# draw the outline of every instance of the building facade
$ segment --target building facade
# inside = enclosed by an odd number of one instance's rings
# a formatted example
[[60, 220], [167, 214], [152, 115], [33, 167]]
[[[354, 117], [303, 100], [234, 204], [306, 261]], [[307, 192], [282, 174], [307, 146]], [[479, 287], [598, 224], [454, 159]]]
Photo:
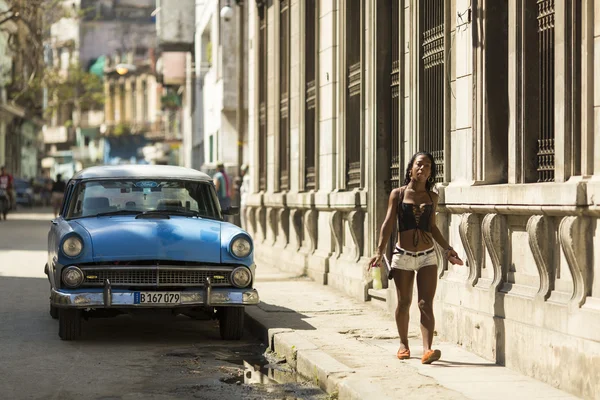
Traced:
[[[407, 163], [414, 152], [425, 149], [434, 155], [438, 173], [435, 177], [440, 198], [438, 226], [466, 262], [466, 267], [443, 263], [439, 250], [439, 280], [435, 310], [439, 337], [459, 344], [486, 358], [583, 397], [594, 398], [600, 390], [600, 224], [600, 5], [597, 1], [539, 0], [258, 0], [249, 6], [249, 145], [254, 194], [250, 196], [247, 216], [256, 244], [257, 263], [270, 263], [309, 276], [359, 299], [378, 302], [392, 312], [396, 297], [393, 281], [382, 291], [374, 291], [365, 265], [375, 249], [391, 190], [403, 184]], [[418, 323], [416, 304], [412, 321]]]
[[0, 165], [5, 165], [8, 171], [16, 177], [32, 178], [38, 175], [39, 155], [41, 144], [42, 109], [41, 92], [38, 85], [31, 82], [39, 82], [43, 73], [43, 58], [33, 50], [41, 47], [42, 12], [24, 1], [0, 1], [0, 12], [3, 16], [0, 26]]
[[[200, 107], [197, 111], [199, 115], [197, 128], [194, 132], [192, 150], [192, 163], [195, 168], [209, 172], [214, 171], [217, 161], [223, 162], [231, 176], [236, 176], [238, 172], [238, 132], [236, 124], [238, 108], [238, 56], [239, 28], [237, 22], [239, 12], [244, 12], [244, 18], [247, 18], [245, 11], [247, 7], [235, 5], [232, 1], [233, 15], [231, 19], [221, 17], [220, 12], [227, 2], [223, 0], [207, 0], [196, 4], [197, 21], [196, 23], [195, 74], [198, 85], [197, 96]], [[248, 144], [243, 140], [243, 153], [242, 160], [248, 160]], [[247, 114], [247, 99], [243, 99], [244, 108], [243, 113]], [[242, 138], [247, 137], [247, 127], [245, 126]], [[247, 40], [243, 50], [247, 52]], [[244, 94], [248, 85], [244, 84]]]

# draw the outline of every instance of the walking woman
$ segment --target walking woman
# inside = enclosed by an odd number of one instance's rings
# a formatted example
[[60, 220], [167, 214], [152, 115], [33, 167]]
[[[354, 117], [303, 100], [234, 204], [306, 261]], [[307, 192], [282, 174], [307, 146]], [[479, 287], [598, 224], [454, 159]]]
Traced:
[[435, 215], [438, 203], [438, 195], [432, 191], [436, 174], [436, 167], [432, 154], [420, 152], [413, 155], [407, 167], [404, 186], [393, 190], [390, 196], [386, 218], [381, 228], [377, 251], [376, 255], [369, 261], [369, 268], [380, 264], [395, 223], [398, 223], [398, 236], [391, 265], [393, 278], [397, 289], [398, 301], [395, 317], [401, 344], [396, 356], [401, 360], [410, 358], [410, 351], [408, 341], [409, 311], [412, 300], [414, 278], [416, 273], [418, 296], [418, 303], [421, 315], [421, 329], [423, 341], [423, 349], [422, 364], [429, 364], [440, 359], [441, 351], [432, 349], [432, 345], [435, 323], [433, 311], [433, 302], [437, 285], [437, 260], [434, 248], [434, 239], [444, 250], [444, 257], [453, 263], [462, 265], [462, 261], [444, 238], [436, 225]]

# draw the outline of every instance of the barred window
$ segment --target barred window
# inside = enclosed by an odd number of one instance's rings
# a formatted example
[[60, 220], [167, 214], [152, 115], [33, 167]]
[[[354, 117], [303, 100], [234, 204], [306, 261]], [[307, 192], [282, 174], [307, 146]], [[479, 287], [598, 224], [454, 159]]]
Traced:
[[258, 109], [259, 119], [258, 145], [259, 151], [258, 169], [259, 185], [259, 190], [266, 191], [267, 183], [267, 92], [268, 86], [267, 65], [268, 61], [267, 56], [267, 27], [266, 8], [263, 6], [258, 9], [259, 15], [259, 35], [258, 52], [259, 56], [258, 63], [259, 74], [258, 93], [259, 111]]
[[421, 149], [429, 152], [433, 155], [437, 169], [436, 182], [444, 182], [444, 131], [445, 113], [444, 84], [445, 80], [444, 71], [444, 48], [445, 44], [444, 29], [444, 0], [421, 0], [420, 15], [421, 40], [420, 59], [420, 92], [421, 126], [420, 139]]
[[317, 43], [316, 29], [317, 17], [317, 7], [316, 0], [306, 0], [305, 25], [305, 80], [306, 84], [305, 91], [305, 147], [304, 151], [305, 163], [305, 181], [304, 185], [306, 190], [316, 190], [316, 155], [317, 151], [316, 144], [316, 96], [317, 92], [316, 83], [316, 65]]
[[348, 0], [346, 11], [346, 81], [347, 85], [346, 100], [346, 124], [345, 128], [346, 158], [346, 188], [357, 188], [361, 186], [361, 148], [362, 142], [361, 138], [362, 100], [362, 66], [361, 62], [362, 32], [362, 21], [363, 0]]
[[279, 48], [280, 52], [279, 63], [279, 75], [280, 79], [279, 86], [280, 93], [279, 117], [279, 190], [289, 190], [289, 132], [290, 128], [289, 119], [289, 76], [290, 54], [290, 29], [289, 6], [289, 0], [280, 0], [280, 27]]

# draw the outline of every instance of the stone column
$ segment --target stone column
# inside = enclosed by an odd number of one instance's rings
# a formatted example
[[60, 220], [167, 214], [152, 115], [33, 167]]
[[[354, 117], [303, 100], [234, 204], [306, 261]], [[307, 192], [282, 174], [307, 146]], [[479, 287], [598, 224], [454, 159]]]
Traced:
[[[536, 48], [537, 34], [537, 12], [533, 12], [534, 3], [528, 3], [518, 0], [509, 0], [508, 18], [509, 22], [508, 74], [509, 108], [516, 111], [510, 113], [509, 128], [509, 170], [508, 183], [520, 183], [533, 182], [537, 181], [536, 161], [534, 156], [537, 152], [538, 112], [538, 98], [536, 91], [537, 85], [529, 82], [537, 83], [539, 74], [537, 61], [538, 53], [532, 49]], [[532, 7], [531, 11], [525, 12], [526, 3]]]
[[[595, 105], [600, 106], [600, 101], [595, 102], [595, 86], [600, 85], [600, 80], [595, 79], [595, 70], [600, 63], [600, 58], [595, 63], [595, 57], [600, 57], [600, 51], [595, 53], [594, 50], [596, 40], [598, 40], [596, 47], [600, 49], [600, 37], [595, 39], [595, 35], [600, 36], [600, 24], [594, 24], [595, 13], [594, 8], [596, 6], [596, 13], [600, 13], [600, 5], [597, 1], [591, 0], [582, 0], [582, 39], [581, 101], [582, 106], [581, 129], [581, 174], [584, 176], [589, 176], [594, 174], [594, 149], [595, 145], [594, 136], [594, 116]], [[600, 96], [600, 86], [598, 92]]]
[[291, 0], [290, 9], [290, 61], [289, 88], [290, 92], [289, 97], [289, 123], [290, 127], [289, 144], [290, 148], [289, 185], [290, 191], [294, 192], [298, 192], [300, 188], [300, 176], [304, 176], [300, 172], [300, 158], [303, 153], [301, 150], [304, 146], [303, 135], [301, 135], [301, 120], [304, 115], [300, 93], [303, 72], [304, 58], [302, 55], [302, 32], [304, 32], [304, 19], [301, 11], [302, 7], [299, 0]]
[[318, 108], [317, 116], [319, 123], [319, 174], [319, 192], [326, 193], [332, 191], [336, 186], [337, 135], [338, 129], [338, 105], [337, 101], [338, 93], [339, 71], [343, 71], [343, 65], [338, 63], [338, 45], [336, 38], [339, 32], [343, 32], [342, 27], [336, 28], [341, 19], [338, 15], [337, 3], [329, 0], [321, 0], [319, 4], [319, 35], [320, 39], [319, 48], [319, 73]]
[[105, 121], [110, 124], [114, 122], [114, 99], [112, 95], [111, 88], [111, 82], [107, 78], [104, 83], [105, 104], [104, 108], [105, 112]]
[[275, 192], [279, 190], [279, 142], [278, 138], [279, 134], [279, 106], [280, 102], [279, 85], [279, 14], [280, 12], [279, 1], [273, 1], [271, 6], [267, 8], [267, 30], [268, 64], [267, 68], [268, 72], [267, 107], [267, 154], [268, 158], [267, 179], [267, 192]]
[[[451, 65], [446, 65], [445, 70], [451, 69], [451, 76], [456, 77], [455, 88], [455, 131], [451, 134], [453, 144], [451, 149], [452, 175], [449, 180], [473, 181], [474, 159], [474, 137], [472, 128], [473, 118], [473, 69], [472, 58], [473, 54], [472, 35], [472, 25], [468, 20], [468, 4], [463, 2], [460, 7], [456, 4], [457, 9], [451, 15], [451, 20], [455, 20], [455, 29], [452, 21], [451, 26], [455, 32], [454, 45], [456, 56], [450, 59]], [[445, 151], [446, 157], [450, 152]], [[446, 173], [445, 179], [449, 178]]]
[[599, 23], [600, 15], [600, 3], [596, 0], [593, 7], [594, 7], [593, 14], [595, 23], [594, 24], [594, 60], [593, 64], [594, 68], [594, 76], [593, 83], [594, 87], [593, 91], [594, 95], [594, 123], [596, 134], [595, 138], [599, 140], [594, 140], [594, 175], [600, 175], [600, 140], [597, 133], [600, 126], [600, 21]]
[[125, 81], [125, 112], [124, 120], [127, 123], [133, 123], [133, 113], [132, 109], [133, 105], [132, 98], [132, 79], [136, 78], [127, 78]]

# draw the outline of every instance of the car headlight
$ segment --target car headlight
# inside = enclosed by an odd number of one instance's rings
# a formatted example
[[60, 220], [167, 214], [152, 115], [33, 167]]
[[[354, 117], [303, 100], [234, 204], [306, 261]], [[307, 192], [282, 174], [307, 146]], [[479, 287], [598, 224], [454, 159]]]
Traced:
[[70, 288], [75, 288], [79, 286], [83, 283], [84, 277], [83, 273], [78, 267], [74, 266], [70, 266], [63, 269], [62, 274], [62, 280], [65, 285]]
[[248, 286], [251, 282], [252, 278], [252, 275], [250, 271], [247, 267], [237, 267], [232, 271], [231, 276], [231, 281], [233, 285], [239, 288], [243, 288]]
[[231, 247], [231, 251], [234, 256], [238, 258], [244, 258], [248, 256], [252, 251], [252, 247], [250, 242], [247, 238], [243, 237], [239, 237], [232, 242]]
[[77, 236], [73, 236], [66, 239], [63, 243], [62, 249], [65, 255], [69, 257], [76, 257], [80, 255], [83, 249], [83, 243], [80, 238], [76, 237]]

